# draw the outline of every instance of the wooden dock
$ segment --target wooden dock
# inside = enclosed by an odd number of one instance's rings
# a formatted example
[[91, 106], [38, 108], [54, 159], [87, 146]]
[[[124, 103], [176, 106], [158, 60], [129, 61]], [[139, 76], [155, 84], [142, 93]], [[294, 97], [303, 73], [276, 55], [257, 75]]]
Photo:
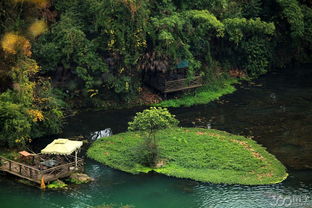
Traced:
[[196, 76], [193, 80], [189, 81], [186, 78], [182, 79], [175, 80], [169, 81], [166, 80], [162, 89], [163, 92], [166, 93], [175, 92], [190, 89], [200, 87], [203, 85], [203, 81], [201, 76]]
[[39, 165], [32, 166], [5, 158], [4, 157], [0, 157], [0, 170], [17, 176], [40, 184], [43, 177], [44, 182], [47, 183], [62, 178], [70, 176], [73, 172], [82, 171], [83, 171], [83, 167], [84, 163], [82, 159], [78, 158], [77, 163], [77, 168], [76, 166], [76, 162], [74, 161], [60, 164], [53, 167], [37, 166]]
[[150, 73], [144, 76], [144, 83], [153, 88], [164, 94], [180, 91], [186, 90], [203, 86], [203, 78], [200, 76], [195, 76], [193, 80], [189, 80], [186, 78], [182, 78], [171, 80], [167, 80], [166, 75], [164, 74], [157, 74], [155, 75]]

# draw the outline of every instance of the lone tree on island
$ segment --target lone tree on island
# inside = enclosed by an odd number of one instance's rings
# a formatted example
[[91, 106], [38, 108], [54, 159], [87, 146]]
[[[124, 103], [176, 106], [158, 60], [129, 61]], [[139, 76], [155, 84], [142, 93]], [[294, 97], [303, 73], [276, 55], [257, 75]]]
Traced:
[[142, 158], [141, 162], [149, 166], [155, 166], [157, 163], [159, 154], [158, 153], [158, 148], [156, 136], [157, 131], [163, 129], [174, 127], [178, 125], [179, 121], [165, 108], [156, 107], [152, 107], [141, 112], [138, 112], [135, 117], [133, 121], [128, 123], [129, 127], [128, 128], [129, 131], [139, 131], [145, 134], [145, 140], [143, 144], [140, 149]]

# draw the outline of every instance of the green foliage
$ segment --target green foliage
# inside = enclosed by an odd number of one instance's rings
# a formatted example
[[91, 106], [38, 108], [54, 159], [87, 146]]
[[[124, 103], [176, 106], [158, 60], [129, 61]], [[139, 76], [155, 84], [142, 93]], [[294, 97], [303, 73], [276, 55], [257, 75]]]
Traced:
[[[155, 45], [153, 50], [160, 54], [169, 61], [168, 65], [169, 70], [175, 67], [178, 62], [185, 59], [189, 61], [190, 72], [198, 71], [199, 67], [196, 60], [191, 51], [190, 42], [189, 44], [188, 36], [191, 31], [191, 26], [188, 19], [183, 14], [174, 12], [170, 16], [156, 17], [152, 17], [151, 20], [152, 20], [151, 31], [155, 31], [151, 35], [151, 37], [155, 37], [157, 42]], [[185, 32], [185, 28], [189, 28], [189, 31]]]
[[244, 36], [251, 37], [249, 36], [262, 35], [273, 35], [275, 31], [275, 27], [273, 23], [262, 22], [260, 18], [252, 19], [246, 20], [248, 19], [242, 18], [233, 18], [231, 19], [226, 19], [223, 21], [225, 26], [225, 30], [229, 40], [232, 41], [237, 44], [238, 43], [243, 40]]
[[290, 26], [291, 33], [291, 37], [296, 39], [302, 37], [304, 33], [304, 16], [301, 9], [298, 1], [296, 0], [277, 0], [278, 4], [281, 6], [282, 10], [282, 17], [286, 19]]
[[253, 18], [260, 17], [260, 16], [262, 9], [262, 1], [260, 0], [247, 0], [242, 2], [242, 10], [243, 16], [247, 18]]
[[192, 10], [196, 9], [197, 10], [203, 10], [201, 9], [208, 10], [215, 14], [220, 18], [232, 16], [232, 15], [236, 16], [240, 15], [241, 11], [241, 7], [239, 5], [236, 1], [222, 0], [195, 0], [191, 1], [183, 0], [174, 0], [175, 4], [180, 8], [186, 10], [190, 9]]
[[[210, 68], [213, 62], [220, 62], [222, 66], [228, 66], [221, 70], [226, 73], [228, 69], [238, 69], [243, 70], [251, 76], [255, 77], [270, 69], [272, 59], [267, 58], [279, 50], [273, 50], [288, 35], [282, 37], [279, 35], [284, 27], [284, 22], [279, 20], [278, 16], [283, 16], [284, 20], [288, 22], [293, 36], [302, 37], [301, 33], [306, 33], [308, 28], [302, 22], [308, 22], [308, 10], [303, 8], [296, 0], [278, 0], [281, 10], [274, 14], [276, 5], [258, 0], [237, 1], [221, 0], [188, 1], [184, 0], [165, 0], [149, 2], [145, 0], [126, 1], [80, 0], [71, 0], [69, 1], [56, 1], [54, 5], [60, 18], [51, 24], [51, 30], [37, 40], [34, 49], [35, 56], [42, 66], [44, 74], [53, 78], [69, 94], [68, 99], [83, 96], [91, 103], [106, 103], [110, 100], [120, 100], [129, 103], [141, 92], [142, 83], [141, 76], [141, 71], [147, 68], [141, 67], [145, 62], [154, 61], [154, 65], [162, 65], [167, 70], [172, 70], [182, 60], [188, 60], [189, 64], [188, 76], [190, 80], [196, 74], [200, 74], [206, 77], [210, 74], [205, 68]], [[310, 46], [302, 42], [303, 46], [297, 50], [304, 53], [304, 60], [309, 61], [308, 51]], [[156, 54], [156, 58], [146, 61], [146, 54]], [[249, 51], [255, 60], [260, 60], [256, 63], [250, 62]], [[251, 42], [256, 39], [256, 43]]]
[[312, 48], [312, 9], [309, 7], [304, 5], [303, 4], [301, 8], [304, 15], [304, 33], [302, 37], [301, 43], [301, 47], [299, 49], [299, 54], [298, 52], [296, 59], [303, 63], [309, 63], [312, 59], [312, 52], [311, 54]]
[[[275, 67], [284, 66], [291, 61], [311, 63], [312, 38], [312, 13], [310, 5], [306, 1], [290, 0], [265, 1], [255, 0], [196, 0], [192, 1], [182, 0], [161, 0], [157, 1], [137, 0], [83, 0], [51, 1], [51, 5], [41, 10], [28, 2], [16, 2], [9, 0], [0, 1], [0, 35], [1, 40], [0, 59], [0, 139], [3, 145], [22, 145], [33, 138], [60, 132], [62, 123], [64, 102], [70, 102], [77, 106], [78, 99], [81, 105], [111, 106], [122, 102], [122, 106], [133, 103], [142, 90], [142, 71], [150, 68], [144, 62], [153, 62], [153, 65], [161, 65], [164, 70], [174, 70], [176, 65], [183, 59], [189, 62], [188, 77], [189, 81], [196, 75], [203, 75], [206, 86], [186, 95], [179, 99], [162, 102], [159, 106], [189, 106], [195, 104], [206, 103], [224, 94], [235, 91], [223, 76], [233, 69], [243, 71], [249, 76], [255, 78]], [[43, 35], [32, 37], [29, 27], [36, 20], [45, 20], [50, 27]], [[220, 63], [216, 74], [223, 74], [214, 78], [214, 63]], [[4, 41], [5, 34], [10, 34], [13, 38]], [[59, 98], [55, 97], [54, 92], [58, 92]]]
[[277, 2], [278, 10], [273, 10], [270, 14], [272, 15], [272, 19], [276, 22], [277, 30], [277, 35], [274, 41], [274, 45], [275, 49], [273, 58], [273, 62], [276, 66], [280, 67], [284, 67], [291, 62], [307, 63], [311, 63], [311, 45], [309, 31], [308, 33], [311, 23], [311, 8], [300, 2], [296, 0], [279, 0], [275, 2]]
[[7, 91], [7, 92], [0, 94], [0, 136], [1, 146], [7, 146], [12, 147], [19, 146], [23, 146], [27, 143], [31, 142], [31, 139], [41, 137], [45, 135], [60, 133], [61, 129], [63, 114], [60, 108], [59, 104], [55, 103], [55, 98], [51, 97], [44, 98], [44, 97], [37, 99], [42, 99], [40, 105], [33, 103], [28, 104], [24, 102], [19, 102], [19, 100], [16, 100], [16, 93], [12, 91]]
[[243, 66], [249, 76], [254, 77], [258, 77], [258, 76], [266, 73], [269, 68], [271, 61], [270, 62], [271, 56], [270, 46], [269, 44], [266, 40], [257, 38], [252, 38], [247, 41], [243, 42], [241, 45], [244, 51], [246, 59], [244, 64]]
[[[78, 83], [82, 81], [84, 85], [77, 84], [71, 89], [71, 93], [75, 91], [87, 97], [82, 91], [94, 90], [98, 91], [98, 96], [114, 96], [124, 101], [129, 101], [133, 96], [137, 94], [139, 89], [138, 74], [136, 70], [136, 64], [141, 52], [146, 46], [145, 34], [146, 20], [145, 16], [149, 13], [145, 8], [145, 1], [102, 1], [91, 0], [87, 1], [72, 1], [67, 3], [59, 1], [55, 5], [62, 13], [60, 21], [54, 24], [50, 32], [41, 37], [35, 49], [35, 54], [44, 68], [55, 73], [58, 69], [66, 76], [58, 79], [63, 79], [63, 88], [69, 89], [70, 79], [74, 79]], [[131, 16], [130, 22], [124, 21], [125, 17]]]
[[236, 136], [222, 131], [193, 128], [172, 128], [159, 131], [159, 152], [163, 166], [151, 168], [136, 162], [136, 155], [132, 150], [140, 143], [142, 138], [138, 132], [130, 132], [118, 134], [111, 137], [99, 140], [92, 144], [87, 153], [88, 157], [92, 158], [111, 167], [127, 172], [135, 174], [153, 171], [167, 175], [182, 178], [187, 178], [199, 181], [216, 183], [239, 184], [257, 185], [262, 184], [271, 184], [278, 183], [284, 180], [287, 176], [285, 168], [274, 156], [269, 153], [262, 147], [252, 140], [241, 136]]
[[311, 8], [307, 6], [303, 5], [302, 7], [302, 11], [304, 15], [304, 37], [303, 39], [308, 42], [308, 44], [310, 47], [311, 49], [312, 37], [312, 8]]
[[40, 37], [35, 46], [34, 52], [40, 61], [46, 71], [54, 71], [57, 67], [61, 67], [65, 74], [65, 76], [70, 76], [70, 74], [74, 74], [85, 83], [83, 84], [88, 90], [96, 85], [96, 76], [107, 71], [107, 67], [99, 55], [96, 51], [96, 48], [94, 43], [86, 38], [86, 35], [80, 27], [80, 26], [72, 13], [64, 13], [58, 23], [52, 26], [51, 32]]
[[224, 36], [224, 27], [223, 23], [219, 21], [216, 17], [207, 10], [189, 10], [191, 11], [186, 11], [184, 14], [192, 20], [194, 25], [197, 25], [200, 30], [204, 30], [207, 32], [206, 33], [212, 29], [216, 31], [216, 35], [217, 37], [221, 37]]
[[7, 21], [1, 22], [1, 33], [6, 32], [0, 35], [8, 38], [1, 38], [0, 59], [0, 81], [5, 80], [5, 85], [0, 84], [0, 146], [11, 147], [19, 147], [31, 142], [32, 139], [49, 134], [60, 133], [63, 115], [61, 108], [61, 103], [53, 95], [50, 84], [49, 79], [41, 77], [39, 73], [40, 68], [35, 60], [31, 58], [31, 41], [35, 39], [32, 32], [40, 33], [44, 31], [44, 22], [39, 28], [35, 28], [36, 31], [30, 31], [37, 16], [34, 6], [28, 2], [24, 4], [9, 2], [6, 0], [2, 3], [7, 6], [0, 9], [1, 17], [5, 17]]
[[170, 16], [158, 17], [152, 17], [154, 30], [157, 32], [151, 37], [156, 36], [158, 41], [158, 45], [155, 45], [154, 50], [166, 57], [170, 63], [168, 69], [174, 68], [177, 63], [181, 60], [188, 60], [189, 66], [188, 74], [190, 78], [196, 73], [206, 74], [201, 69], [202, 64], [211, 62], [211, 53], [210, 42], [213, 37], [223, 37], [224, 33], [224, 26], [214, 15], [207, 10], [189, 10], [178, 13], [174, 11]]
[[159, 130], [172, 127], [177, 126], [179, 122], [174, 118], [175, 116], [171, 114], [170, 113], [167, 108], [162, 108], [158, 107], [158, 108], [154, 107], [150, 107], [150, 108], [145, 110], [142, 112], [138, 112], [134, 118], [133, 121], [129, 122], [129, 125], [128, 130], [133, 131], [144, 131], [150, 133], [154, 133]]
[[[264, 22], [259, 19], [252, 20], [240, 19], [227, 19], [223, 22], [217, 18], [239, 16], [241, 15], [232, 13], [231, 9], [241, 7], [239, 2], [219, 1], [198, 1], [190, 3], [185, 1], [161, 1], [148, 4], [145, 0], [131, 1], [109, 1], [91, 0], [87, 1], [73, 0], [69, 2], [57, 2], [55, 6], [61, 13], [61, 19], [52, 26], [52, 30], [40, 38], [35, 48], [35, 54], [40, 61], [47, 73], [61, 67], [65, 76], [64, 80], [75, 77], [84, 82], [83, 89], [80, 84], [72, 85], [68, 82], [68, 87], [73, 86], [70, 91], [96, 90], [98, 96], [116, 96], [126, 101], [130, 101], [140, 90], [140, 72], [136, 70], [146, 52], [155, 52], [168, 61], [167, 69], [173, 68], [181, 60], [188, 60], [189, 64], [188, 76], [192, 77], [196, 72], [207, 76], [201, 67], [205, 63], [209, 64], [216, 59], [216, 54], [219, 48], [215, 48], [216, 38], [223, 38], [225, 34], [230, 35], [229, 39], [237, 43], [244, 37], [263, 35], [271, 35], [274, 30], [274, 24]], [[124, 19], [130, 17], [129, 22], [125, 23]]]
[[13, 90], [9, 89], [0, 94], [0, 134], [1, 146], [7, 146], [11, 147], [18, 146], [22, 146], [31, 141], [32, 138], [37, 138], [49, 134], [60, 133], [63, 115], [61, 108], [61, 103], [53, 96], [49, 82], [43, 79], [37, 78], [36, 82], [31, 81], [31, 80], [39, 68], [34, 60], [23, 56], [18, 59], [16, 66], [11, 68], [9, 76], [13, 82]]
[[[274, 23], [268, 23], [263, 21], [259, 18], [246, 20], [245, 18], [233, 18], [231, 19], [225, 19], [224, 21], [226, 36], [230, 42], [225, 42], [229, 44], [235, 43], [233, 44], [237, 47], [231, 47], [233, 51], [227, 50], [229, 54], [227, 54], [228, 59], [232, 66], [243, 69], [249, 76], [255, 78], [263, 74], [269, 70], [271, 61], [272, 51], [271, 41], [271, 37], [273, 37], [275, 31], [275, 27]], [[235, 53], [237, 57], [233, 59], [230, 58], [230, 54], [232, 54]]]
[[16, 104], [9, 101], [4, 98], [6, 95], [9, 96], [7, 92], [6, 94], [1, 94], [0, 99], [0, 136], [1, 146], [6, 146], [13, 147], [17, 145], [24, 145], [28, 141], [31, 129], [31, 121], [29, 116], [27, 115], [25, 107], [21, 104]]
[[66, 189], [68, 185], [64, 183], [64, 182], [60, 180], [57, 180], [47, 185], [48, 190], [49, 189]]

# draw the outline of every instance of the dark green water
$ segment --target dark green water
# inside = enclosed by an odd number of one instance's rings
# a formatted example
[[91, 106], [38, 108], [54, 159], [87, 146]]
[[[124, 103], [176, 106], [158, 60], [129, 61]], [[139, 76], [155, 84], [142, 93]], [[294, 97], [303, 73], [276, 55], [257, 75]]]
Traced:
[[[97, 179], [93, 183], [79, 186], [67, 191], [42, 191], [39, 189], [19, 184], [12, 180], [2, 177], [0, 179], [1, 188], [0, 193], [1, 208], [8, 208], [12, 207], [20, 208], [24, 207], [57, 208], [80, 208], [89, 207], [105, 203], [124, 204], [130, 204], [134, 205], [138, 208], [207, 208], [212, 207], [229, 208], [234, 207], [249, 208], [262, 208], [273, 207], [276, 202], [273, 197], [283, 196], [283, 199], [290, 197], [302, 199], [302, 203], [293, 203], [291, 207], [311, 207], [311, 199], [307, 200], [307, 204], [304, 204], [305, 197], [311, 196], [312, 189], [310, 173], [305, 171], [293, 173], [288, 180], [281, 184], [269, 186], [257, 186], [253, 187], [233, 185], [216, 185], [176, 179], [158, 175], [143, 175], [135, 176], [110, 169], [92, 161], [87, 161], [86, 169], [88, 174]], [[279, 200], [279, 204], [282, 205], [283, 200]]]
[[[309, 67], [298, 70], [289, 70], [283, 73], [273, 73], [264, 77], [249, 85], [242, 85], [236, 93], [226, 96], [214, 103], [188, 108], [171, 109], [172, 113], [176, 114], [182, 126], [200, 126], [205, 127], [208, 123], [214, 128], [228, 131], [233, 133], [251, 136], [279, 158], [289, 169], [290, 177], [281, 184], [265, 186], [216, 185], [172, 178], [159, 175], [131, 175], [109, 168], [90, 160], [86, 160], [86, 172], [97, 180], [93, 183], [78, 186], [66, 191], [44, 191], [17, 183], [12, 177], [0, 176], [0, 208], [40, 207], [45, 208], [81, 208], [112, 203], [118, 205], [131, 204], [138, 208], [208, 208], [212, 207], [223, 208], [246, 208], [293, 207], [304, 208], [312, 207], [312, 153], [312, 71]], [[68, 120], [63, 136], [83, 135], [88, 136], [92, 132], [111, 127], [114, 133], [125, 131], [128, 122], [139, 109], [92, 112], [84, 112]], [[41, 146], [45, 145], [49, 140], [39, 142]]]

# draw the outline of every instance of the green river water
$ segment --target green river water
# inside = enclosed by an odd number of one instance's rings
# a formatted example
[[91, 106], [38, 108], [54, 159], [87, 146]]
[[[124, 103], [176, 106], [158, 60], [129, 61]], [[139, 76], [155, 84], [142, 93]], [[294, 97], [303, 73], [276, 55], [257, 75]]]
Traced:
[[[248, 136], [251, 136], [265, 147], [287, 166], [290, 175], [288, 179], [280, 184], [264, 186], [249, 186], [213, 184], [196, 182], [189, 180], [177, 179], [156, 174], [140, 175], [133, 175], [109, 168], [92, 160], [86, 160], [86, 173], [96, 180], [89, 184], [78, 185], [64, 191], [45, 191], [18, 183], [15, 178], [4, 174], [0, 176], [0, 208], [86, 208], [105, 204], [126, 205], [132, 205], [137, 208], [261, 208], [280, 207], [305, 208], [312, 207], [312, 76], [312, 70], [308, 66], [300, 69], [289, 69], [283, 73], [277, 72], [266, 75], [253, 83], [241, 85], [236, 93], [225, 96], [217, 102], [188, 108], [171, 109], [172, 113], [176, 114], [182, 126], [194, 126], [205, 127], [209, 125], [214, 128]], [[127, 122], [134, 116], [135, 112], [143, 110], [140, 108], [127, 110], [87, 112], [83, 112], [76, 116], [69, 119], [62, 136], [68, 136], [83, 135], [89, 138], [92, 132], [111, 127], [114, 133], [125, 131], [127, 127]], [[54, 138], [52, 137], [44, 140], [36, 141], [34, 145], [39, 149], [44, 146]]]

